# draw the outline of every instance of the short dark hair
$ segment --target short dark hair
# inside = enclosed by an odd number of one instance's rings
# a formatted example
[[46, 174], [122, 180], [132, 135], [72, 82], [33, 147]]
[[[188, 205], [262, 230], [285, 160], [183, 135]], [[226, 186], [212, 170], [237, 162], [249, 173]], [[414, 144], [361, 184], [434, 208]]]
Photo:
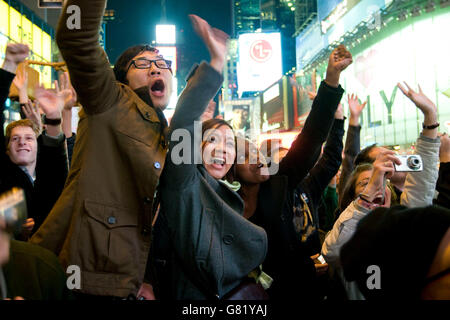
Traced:
[[377, 143], [375, 143], [361, 150], [357, 155], [354, 160], [354, 165], [357, 166], [360, 164], [365, 163], [373, 163], [375, 159], [370, 158], [369, 155], [372, 150], [376, 147], [377, 147]]
[[159, 53], [158, 49], [150, 45], [146, 44], [142, 44], [131, 47], [124, 51], [121, 55], [117, 60], [114, 67], [114, 73], [116, 77], [116, 80], [124, 84], [128, 84], [128, 80], [126, 78], [128, 68], [131, 61], [134, 57], [146, 51]]

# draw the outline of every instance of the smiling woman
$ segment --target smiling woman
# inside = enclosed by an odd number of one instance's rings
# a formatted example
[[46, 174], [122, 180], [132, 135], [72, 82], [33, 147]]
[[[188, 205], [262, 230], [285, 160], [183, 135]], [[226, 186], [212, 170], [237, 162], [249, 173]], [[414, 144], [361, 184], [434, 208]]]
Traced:
[[[222, 179], [233, 165], [236, 156], [234, 135], [230, 126], [224, 120], [212, 119], [204, 122], [202, 128], [203, 142], [196, 140], [194, 132], [195, 124], [219, 89], [223, 80], [221, 73], [225, 59], [226, 45], [226, 38], [221, 31], [211, 28], [207, 22], [197, 16], [192, 16], [194, 27], [207, 45], [211, 55], [211, 64], [202, 63], [196, 70], [179, 99], [171, 125], [171, 129], [174, 134], [169, 146], [169, 152], [164, 173], [161, 179], [161, 211], [155, 226], [155, 245], [169, 244], [171, 248], [155, 252], [158, 260], [166, 260], [165, 268], [170, 274], [169, 278], [159, 275], [160, 290], [172, 288], [165, 298], [176, 299], [222, 299], [234, 289], [250, 282], [259, 289], [258, 293], [265, 293], [263, 287], [247, 276], [263, 262], [267, 249], [267, 239], [265, 231], [243, 217], [243, 201]], [[180, 145], [185, 145], [185, 141], [176, 141], [174, 137], [177, 129], [183, 129], [189, 131], [188, 144], [192, 151], [202, 148], [202, 161], [199, 165], [194, 160], [198, 154], [191, 153], [180, 163], [175, 163], [173, 157]], [[170, 239], [163, 239], [162, 234], [167, 234]], [[183, 149], [183, 155], [188, 153]]]
[[230, 169], [234, 162], [236, 154], [235, 147], [235, 139], [233, 131], [230, 125], [223, 120], [217, 119], [212, 119], [202, 123], [202, 129], [203, 141], [202, 145], [203, 157], [203, 163], [205, 168], [210, 175], [216, 179], [222, 179]]

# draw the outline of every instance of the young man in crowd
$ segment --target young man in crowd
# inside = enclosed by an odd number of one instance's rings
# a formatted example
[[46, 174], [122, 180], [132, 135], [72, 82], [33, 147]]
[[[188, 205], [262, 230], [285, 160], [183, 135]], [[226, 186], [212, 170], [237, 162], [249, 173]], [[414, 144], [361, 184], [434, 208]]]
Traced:
[[[46, 116], [46, 130], [41, 133], [38, 127], [31, 121], [27, 119], [12, 122], [6, 127], [6, 135], [3, 130], [4, 120], [3, 110], [18, 64], [26, 59], [29, 53], [28, 46], [21, 44], [8, 44], [3, 65], [0, 69], [0, 125], [2, 129], [0, 135], [0, 194], [14, 187], [22, 188], [25, 193], [29, 218], [24, 226], [22, 234], [18, 235], [22, 240], [26, 240], [34, 228], [36, 229], [44, 220], [61, 193], [68, 171], [65, 138], [61, 131], [61, 109], [57, 104], [45, 102], [42, 106]], [[46, 94], [44, 89], [37, 89], [36, 95], [40, 97]]]
[[[157, 186], [164, 166], [168, 143], [166, 135], [167, 123], [162, 112], [168, 104], [172, 91], [171, 63], [163, 58], [155, 48], [146, 45], [131, 47], [123, 53], [116, 63], [113, 71], [107, 58], [98, 41], [100, 26], [107, 0], [68, 0], [62, 12], [56, 38], [61, 53], [68, 67], [71, 81], [82, 106], [75, 147], [68, 179], [63, 193], [45, 222], [32, 239], [34, 243], [44, 246], [58, 255], [63, 266], [76, 265], [81, 268], [81, 282], [80, 297], [101, 296], [116, 298], [151, 298], [152, 292], [147, 283], [154, 283], [147, 263], [152, 236], [152, 221], [157, 203]], [[69, 30], [66, 23], [70, 15], [66, 13], [66, 8], [76, 4], [81, 10], [81, 29]], [[205, 72], [206, 64], [202, 64], [195, 72]], [[193, 93], [184, 95], [189, 98]]]

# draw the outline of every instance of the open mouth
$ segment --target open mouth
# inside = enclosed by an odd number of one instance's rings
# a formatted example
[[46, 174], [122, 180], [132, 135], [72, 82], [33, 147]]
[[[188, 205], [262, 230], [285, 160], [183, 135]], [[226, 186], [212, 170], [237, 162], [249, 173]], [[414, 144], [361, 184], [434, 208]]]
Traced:
[[214, 157], [212, 158], [213, 164], [222, 166], [225, 165], [225, 160], [222, 158]]
[[156, 80], [154, 84], [152, 85], [150, 89], [152, 94], [155, 96], [160, 97], [164, 95], [165, 87], [165, 85], [163, 81], [161, 80]]
[[386, 202], [386, 198], [385, 196], [384, 198], [382, 194], [378, 194], [373, 200], [372, 203], [376, 205], [377, 206], [384, 206]]

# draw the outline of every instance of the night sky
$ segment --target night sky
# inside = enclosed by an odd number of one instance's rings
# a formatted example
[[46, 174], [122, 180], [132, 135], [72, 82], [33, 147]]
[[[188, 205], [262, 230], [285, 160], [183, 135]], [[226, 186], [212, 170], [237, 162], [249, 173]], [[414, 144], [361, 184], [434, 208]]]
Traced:
[[[167, 14], [167, 24], [175, 24], [177, 29], [178, 67], [178, 79], [184, 79], [192, 64], [204, 60], [209, 60], [209, 55], [205, 46], [199, 37], [194, 32], [188, 17], [190, 13], [196, 14], [208, 21], [214, 27], [221, 29], [230, 35], [232, 31], [231, 20], [231, 9], [229, 0], [166, 0]], [[162, 20], [161, 0], [109, 0], [107, 9], [115, 9], [115, 20], [108, 23], [106, 30], [106, 42], [107, 52], [111, 62], [114, 63], [120, 54], [129, 47], [141, 43], [150, 43], [156, 39], [155, 32], [155, 25], [163, 22]]]

